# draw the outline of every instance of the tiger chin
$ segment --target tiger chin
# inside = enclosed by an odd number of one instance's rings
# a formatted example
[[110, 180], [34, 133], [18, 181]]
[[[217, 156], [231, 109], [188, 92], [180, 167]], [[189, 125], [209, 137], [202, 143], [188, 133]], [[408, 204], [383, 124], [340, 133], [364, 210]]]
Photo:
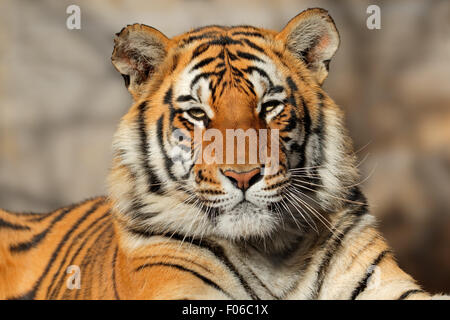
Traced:
[[[321, 87], [328, 73], [329, 64], [339, 45], [339, 34], [332, 19], [325, 10], [316, 8], [304, 11], [292, 19], [280, 32], [247, 26], [211, 26], [195, 29], [170, 39], [154, 28], [140, 24], [129, 25], [115, 35], [112, 64], [122, 76], [134, 103], [122, 119], [113, 142], [114, 157], [109, 177], [109, 194], [44, 214], [0, 212], [0, 299], [433, 299], [413, 279], [399, 268], [389, 247], [376, 229], [374, 217], [369, 214], [366, 200], [358, 186], [360, 180], [351, 143], [343, 123], [343, 113]], [[240, 162], [202, 162], [196, 160], [213, 144], [213, 139], [195, 140], [195, 131], [225, 136], [229, 129], [235, 130], [278, 133], [273, 145], [266, 145], [277, 159], [277, 165], [269, 170], [266, 161], [251, 162], [247, 156]], [[252, 147], [249, 139], [243, 139], [236, 149], [248, 150]], [[226, 141], [213, 152], [216, 156], [232, 142]]]

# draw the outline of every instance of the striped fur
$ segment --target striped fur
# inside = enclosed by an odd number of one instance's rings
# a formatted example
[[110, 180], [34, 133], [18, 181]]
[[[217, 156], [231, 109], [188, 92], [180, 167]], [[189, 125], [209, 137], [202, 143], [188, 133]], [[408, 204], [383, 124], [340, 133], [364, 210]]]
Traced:
[[[106, 198], [96, 198], [76, 205], [60, 209], [48, 214], [16, 214], [2, 211], [0, 232], [2, 239], [0, 250], [0, 299], [343, 299], [421, 299], [430, 297], [416, 285], [414, 281], [397, 266], [385, 242], [373, 227], [373, 218], [365, 209], [358, 206], [336, 213], [333, 222], [334, 234], [325, 230], [319, 235], [312, 233], [306, 234], [291, 251], [280, 255], [268, 255], [255, 246], [239, 246], [222, 239], [199, 239], [173, 233], [170, 237], [154, 234], [139, 234], [146, 241], [131, 250], [119, 241], [121, 232], [111, 215], [112, 205]], [[65, 272], [72, 264], [81, 268], [81, 289], [69, 289], [67, 285], [70, 275]], [[374, 272], [373, 266], [378, 266], [381, 270]]]
[[[400, 299], [418, 299], [431, 298], [395, 262], [392, 252], [376, 230], [374, 217], [369, 214], [366, 201], [358, 187], [358, 177], [352, 147], [343, 124], [342, 112], [320, 86], [328, 73], [329, 62], [339, 44], [339, 36], [332, 20], [323, 9], [310, 9], [296, 16], [280, 33], [248, 26], [227, 27], [215, 26], [200, 28], [170, 39], [155, 29], [142, 25], [130, 25], [117, 34], [112, 59], [114, 66], [123, 76], [135, 103], [122, 120], [114, 139], [114, 158], [109, 180], [109, 195], [60, 209], [48, 214], [29, 214], [0, 211], [0, 299]], [[192, 140], [195, 128], [225, 131], [229, 129], [278, 129], [280, 133], [279, 171], [258, 177], [244, 193], [223, 173], [229, 170], [240, 172], [264, 168], [263, 163], [252, 164], [247, 160], [242, 164], [197, 164], [191, 156], [200, 148]], [[80, 267], [80, 288], [71, 288], [71, 266]], [[182, 132], [188, 142], [180, 146], [173, 132]], [[240, 147], [250, 148], [246, 140]]]

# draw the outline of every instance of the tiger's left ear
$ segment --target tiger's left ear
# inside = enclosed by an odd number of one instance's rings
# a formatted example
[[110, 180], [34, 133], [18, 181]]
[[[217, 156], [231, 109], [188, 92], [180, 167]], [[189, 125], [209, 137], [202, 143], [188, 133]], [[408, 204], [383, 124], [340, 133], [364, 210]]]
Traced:
[[287, 49], [306, 64], [319, 84], [321, 85], [328, 75], [329, 63], [338, 48], [340, 40], [339, 35], [333, 20], [325, 9], [316, 8], [305, 10], [288, 22], [284, 29], [276, 37], [285, 43]]

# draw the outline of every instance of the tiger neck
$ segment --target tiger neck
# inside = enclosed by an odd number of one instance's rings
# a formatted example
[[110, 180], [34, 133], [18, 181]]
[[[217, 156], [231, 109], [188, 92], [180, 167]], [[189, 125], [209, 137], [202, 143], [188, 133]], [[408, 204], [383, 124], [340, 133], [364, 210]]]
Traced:
[[[266, 239], [248, 239], [241, 241], [231, 241], [223, 238], [211, 236], [209, 237], [198, 237], [181, 234], [176, 232], [158, 233], [136, 227], [132, 227], [118, 219], [116, 214], [115, 224], [117, 232], [119, 236], [119, 242], [123, 252], [127, 254], [135, 252], [142, 252], [147, 251], [150, 253], [154, 244], [166, 243], [175, 244], [184, 250], [191, 250], [197, 248], [209, 249], [214, 248], [221, 247], [239, 257], [247, 259], [255, 258], [255, 262], [263, 259], [270, 264], [279, 264], [289, 260], [300, 252], [306, 255], [320, 239], [330, 234], [330, 227], [318, 221], [313, 221], [315, 228], [298, 229], [298, 226], [292, 222], [290, 227], [279, 231], [273, 234], [273, 236]], [[336, 211], [335, 213], [328, 213], [329, 224], [336, 220], [341, 213]], [[186, 249], [183, 245], [187, 245]]]
[[[135, 274], [142, 264], [147, 265], [162, 263], [159, 259], [170, 259], [165, 261], [181, 268], [190, 269], [191, 265], [185, 265], [183, 261], [193, 261], [198, 265], [208, 266], [213, 272], [210, 276], [212, 281], [228, 286], [238, 274], [241, 280], [257, 292], [258, 297], [265, 299], [284, 298], [292, 294], [300, 292], [309, 285], [307, 274], [311, 273], [311, 266], [317, 254], [321, 254], [324, 244], [339, 236], [338, 233], [359, 218], [361, 207], [353, 206], [329, 214], [330, 227], [321, 226], [317, 232], [313, 230], [299, 234], [291, 239], [283, 250], [268, 250], [268, 242], [249, 241], [235, 242], [224, 239], [212, 237], [200, 238], [186, 236], [176, 233], [164, 235], [138, 230], [131, 231], [116, 223], [118, 229], [120, 248], [117, 261], [119, 273], [118, 278], [126, 279]], [[247, 295], [237, 286], [229, 292], [240, 294], [234, 298], [248, 299], [253, 297]], [[134, 288], [121, 288], [120, 293], [128, 292], [132, 298]], [[300, 283], [299, 288], [293, 289], [291, 283]], [[130, 280], [121, 283], [139, 284]], [[151, 273], [145, 277], [155, 277]], [[231, 278], [223, 277], [228, 274]]]

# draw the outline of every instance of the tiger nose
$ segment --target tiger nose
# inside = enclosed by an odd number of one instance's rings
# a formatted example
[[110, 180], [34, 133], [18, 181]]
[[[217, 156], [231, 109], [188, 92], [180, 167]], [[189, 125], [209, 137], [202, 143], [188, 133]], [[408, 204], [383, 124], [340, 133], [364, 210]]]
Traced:
[[224, 175], [238, 188], [244, 191], [257, 182], [262, 178], [261, 172], [260, 168], [256, 168], [246, 172], [237, 172], [232, 170], [228, 170], [224, 172]]

